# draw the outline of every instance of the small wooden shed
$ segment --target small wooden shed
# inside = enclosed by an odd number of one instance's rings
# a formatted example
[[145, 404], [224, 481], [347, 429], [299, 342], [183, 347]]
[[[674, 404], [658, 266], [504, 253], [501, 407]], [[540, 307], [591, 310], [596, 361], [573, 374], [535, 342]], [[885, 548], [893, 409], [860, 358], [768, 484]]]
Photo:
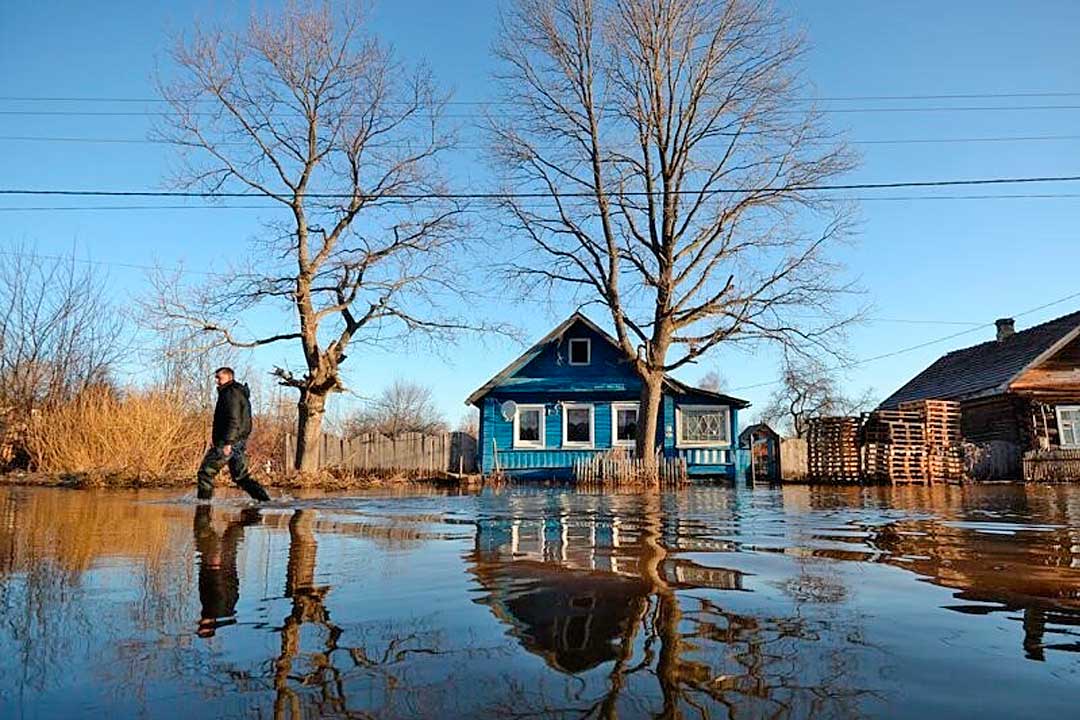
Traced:
[[780, 437], [771, 427], [764, 423], [757, 423], [746, 428], [739, 434], [739, 447], [748, 453], [749, 463], [747, 470], [747, 478], [753, 482], [779, 482], [781, 477], [780, 446]]

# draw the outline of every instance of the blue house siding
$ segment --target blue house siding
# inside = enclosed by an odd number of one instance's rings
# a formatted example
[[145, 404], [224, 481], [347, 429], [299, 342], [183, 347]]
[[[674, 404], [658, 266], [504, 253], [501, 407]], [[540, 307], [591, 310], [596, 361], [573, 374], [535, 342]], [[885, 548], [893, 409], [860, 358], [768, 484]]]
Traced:
[[[614, 341], [584, 316], [575, 314], [472, 395], [467, 401], [480, 409], [478, 464], [484, 474], [499, 470], [515, 476], [546, 479], [566, 476], [577, 461], [612, 449], [612, 403], [639, 402], [641, 382]], [[719, 394], [693, 388], [671, 380], [666, 382], [658, 420], [657, 445], [665, 457], [686, 457], [691, 474], [734, 476], [735, 462], [734, 439], [737, 435], [737, 411], [748, 403]], [[683, 448], [678, 446], [677, 408], [684, 405], [723, 405], [729, 408], [731, 444], [723, 447]], [[543, 448], [514, 448], [513, 419], [503, 418], [502, 406], [508, 399], [520, 406], [541, 405], [545, 407]], [[588, 404], [593, 406], [593, 448], [563, 448], [563, 407], [565, 403]], [[570, 363], [570, 340], [587, 338], [590, 342], [590, 362], [583, 365]]]

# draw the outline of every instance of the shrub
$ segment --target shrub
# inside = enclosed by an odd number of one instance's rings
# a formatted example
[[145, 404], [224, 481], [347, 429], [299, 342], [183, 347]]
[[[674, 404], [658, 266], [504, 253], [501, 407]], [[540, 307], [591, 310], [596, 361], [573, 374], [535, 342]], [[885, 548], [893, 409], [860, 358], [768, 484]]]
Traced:
[[72, 400], [39, 410], [31, 420], [27, 433], [27, 448], [32, 469], [43, 473], [81, 475], [96, 479], [133, 481], [161, 480], [193, 475], [208, 443], [211, 415], [194, 409], [177, 394], [159, 390], [120, 392], [104, 387], [92, 387], [75, 396]]

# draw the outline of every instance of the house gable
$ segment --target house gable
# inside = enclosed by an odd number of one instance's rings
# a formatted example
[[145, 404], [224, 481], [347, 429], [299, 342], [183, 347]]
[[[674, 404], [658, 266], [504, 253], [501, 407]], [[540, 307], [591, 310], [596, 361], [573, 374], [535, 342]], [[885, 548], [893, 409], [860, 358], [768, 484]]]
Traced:
[[1029, 370], [1042, 364], [1048, 357], [1053, 356], [1080, 333], [1080, 312], [1075, 312], [1018, 332], [1003, 340], [994, 340], [952, 352], [942, 357], [895, 392], [878, 406], [883, 409], [894, 408], [906, 401], [929, 399], [967, 400], [1000, 394], [1012, 389], [1017, 380]]
[[[468, 397], [466, 404], [477, 404], [484, 397], [493, 393], [501, 395], [521, 395], [546, 392], [589, 392], [637, 393], [640, 389], [640, 382], [633, 369], [612, 337], [581, 313], [575, 313], [490, 380]], [[570, 340], [588, 339], [590, 344], [589, 364], [579, 365], [570, 363]]]
[[1072, 337], [1044, 359], [1034, 363], [1016, 376], [1009, 384], [1008, 389], [1014, 392], [1040, 394], [1059, 394], [1080, 395], [1080, 337]]

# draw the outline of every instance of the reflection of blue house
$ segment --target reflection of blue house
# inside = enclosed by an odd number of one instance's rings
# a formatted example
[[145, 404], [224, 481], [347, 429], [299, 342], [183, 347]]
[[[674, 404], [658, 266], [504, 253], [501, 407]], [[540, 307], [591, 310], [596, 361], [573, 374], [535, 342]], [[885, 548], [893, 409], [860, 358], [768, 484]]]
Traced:
[[[582, 314], [577, 312], [466, 399], [480, 410], [478, 465], [484, 474], [500, 471], [519, 477], [547, 478], [567, 476], [576, 460], [622, 446], [632, 452], [637, 425], [640, 381], [613, 338]], [[665, 457], [685, 457], [690, 474], [734, 477], [738, 410], [748, 406], [748, 402], [722, 394], [692, 387], [667, 378], [658, 426], [658, 445]]]

